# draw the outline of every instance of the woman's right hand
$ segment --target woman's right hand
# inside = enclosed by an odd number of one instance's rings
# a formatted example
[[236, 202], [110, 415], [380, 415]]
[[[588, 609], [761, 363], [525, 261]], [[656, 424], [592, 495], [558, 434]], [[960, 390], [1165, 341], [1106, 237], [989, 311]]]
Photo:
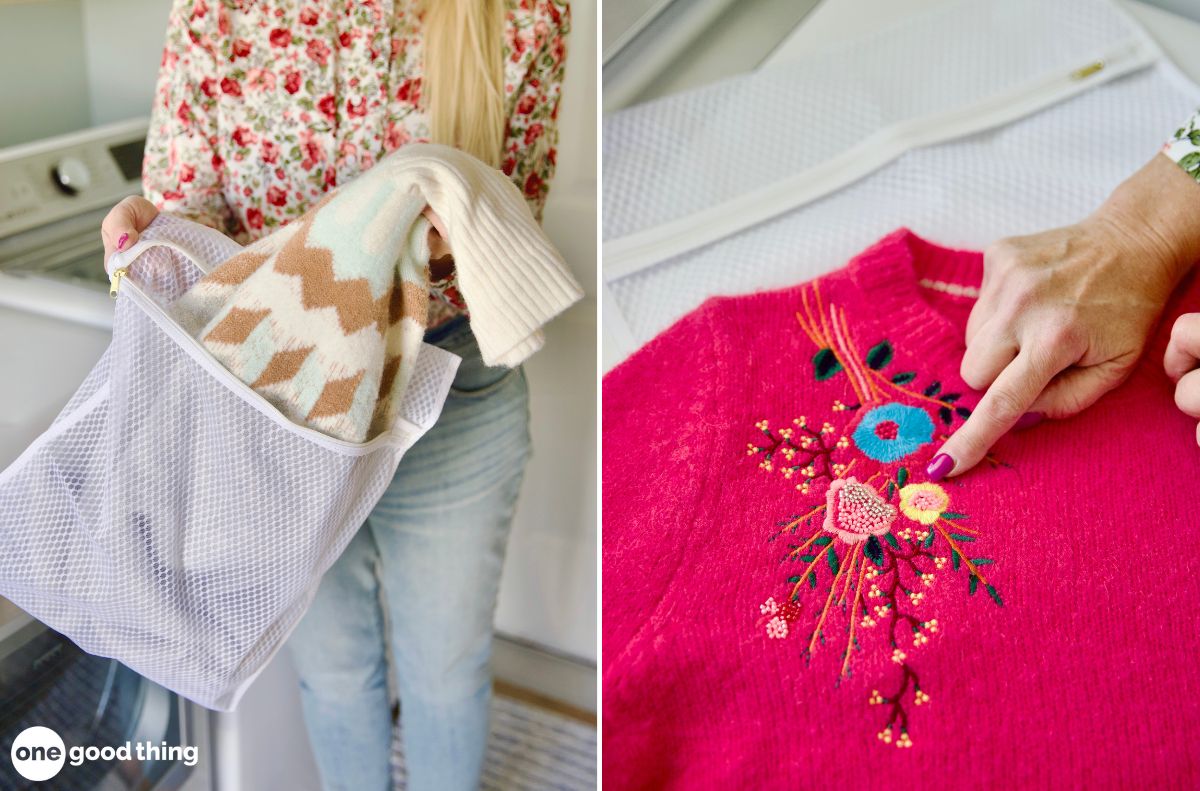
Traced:
[[1003, 434], [1044, 417], [1063, 418], [1085, 409], [1128, 377], [1172, 290], [1188, 267], [1200, 257], [1200, 190], [1193, 178], [1167, 158], [1160, 155], [1118, 188], [1094, 215], [1073, 226], [1001, 241], [986, 252], [981, 293], [968, 321], [961, 375], [970, 387], [987, 391], [969, 418], [940, 448], [926, 471], [933, 480], [971, 470]]
[[102, 222], [101, 233], [104, 246], [104, 260], [106, 261], [114, 252], [126, 249], [137, 241], [140, 235], [158, 214], [157, 208], [149, 201], [139, 196], [130, 196], [115, 205]]

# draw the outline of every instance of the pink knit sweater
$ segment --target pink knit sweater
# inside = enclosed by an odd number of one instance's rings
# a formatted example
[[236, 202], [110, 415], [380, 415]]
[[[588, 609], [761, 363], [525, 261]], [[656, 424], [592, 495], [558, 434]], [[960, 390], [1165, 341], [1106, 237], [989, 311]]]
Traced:
[[[922, 473], [940, 442], [960, 425], [980, 396], [959, 379], [963, 329], [982, 270], [980, 254], [942, 249], [902, 230], [887, 237], [840, 271], [798, 288], [706, 302], [609, 374], [604, 381], [603, 717], [604, 779], [610, 788], [972, 788], [1196, 786], [1200, 781], [1200, 556], [1195, 425], [1173, 407], [1172, 386], [1160, 368], [1170, 322], [1161, 327], [1129, 381], [1083, 414], [1005, 437], [975, 472], [934, 485]], [[1189, 280], [1166, 316], [1198, 302], [1200, 288]]]

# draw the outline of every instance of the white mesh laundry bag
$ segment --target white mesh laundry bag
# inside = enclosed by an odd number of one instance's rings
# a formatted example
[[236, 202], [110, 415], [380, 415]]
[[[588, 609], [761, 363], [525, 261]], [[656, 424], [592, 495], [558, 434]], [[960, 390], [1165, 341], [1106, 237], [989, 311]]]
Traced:
[[115, 658], [154, 681], [208, 708], [230, 710], [305, 613], [322, 575], [343, 550], [388, 485], [404, 452], [436, 422], [460, 358], [428, 344], [422, 348], [392, 429], [364, 444], [347, 443], [293, 423], [221, 365], [171, 318], [170, 305], [198, 279], [241, 248], [214, 230], [161, 215], [121, 259], [129, 267], [116, 300], [112, 343], [51, 427], [0, 475], [0, 594], [93, 654]]

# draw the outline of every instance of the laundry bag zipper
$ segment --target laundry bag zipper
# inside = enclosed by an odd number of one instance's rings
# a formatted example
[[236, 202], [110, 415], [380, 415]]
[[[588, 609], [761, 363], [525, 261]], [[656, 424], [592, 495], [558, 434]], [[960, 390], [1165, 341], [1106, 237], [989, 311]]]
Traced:
[[841, 153], [804, 171], [676, 219], [604, 242], [603, 280], [612, 283], [667, 260], [703, 248], [824, 197], [870, 174], [912, 149], [942, 143], [1009, 123], [1088, 89], [1100, 75], [1107, 81], [1153, 64], [1162, 55], [1156, 44], [1145, 35], [1135, 36], [1106, 55], [1067, 71], [1060, 71], [962, 107], [898, 122], [883, 128]]

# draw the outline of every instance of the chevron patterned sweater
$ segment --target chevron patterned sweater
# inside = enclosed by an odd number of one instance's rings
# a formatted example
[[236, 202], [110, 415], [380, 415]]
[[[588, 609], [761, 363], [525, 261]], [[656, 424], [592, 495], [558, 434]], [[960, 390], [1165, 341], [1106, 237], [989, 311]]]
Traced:
[[429, 205], [445, 222], [462, 292], [485, 363], [515, 367], [543, 345], [542, 325], [583, 295], [513, 184], [500, 172], [453, 148], [419, 143], [397, 151], [358, 179], [331, 193], [300, 218], [238, 253], [198, 282], [173, 306], [176, 317], [219, 361], [296, 422], [346, 441], [363, 442], [391, 427], [421, 346], [428, 311], [428, 222], [421, 213]]

